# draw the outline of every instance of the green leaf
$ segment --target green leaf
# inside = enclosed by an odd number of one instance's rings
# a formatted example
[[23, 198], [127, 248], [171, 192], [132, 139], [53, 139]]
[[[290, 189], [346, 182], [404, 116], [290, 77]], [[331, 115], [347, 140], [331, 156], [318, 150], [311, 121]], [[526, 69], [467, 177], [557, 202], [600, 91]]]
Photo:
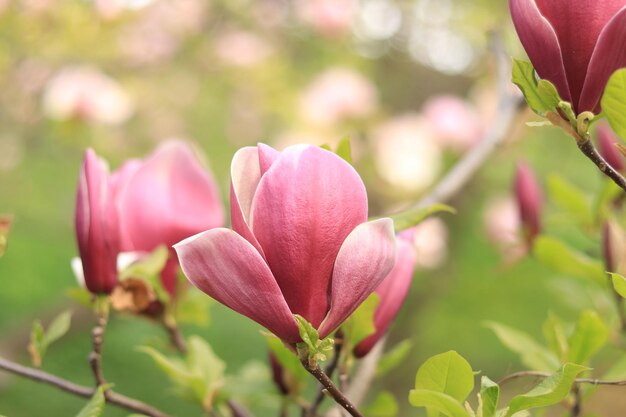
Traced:
[[300, 336], [303, 342], [309, 349], [312, 354], [317, 350], [317, 345], [319, 341], [319, 335], [316, 329], [305, 319], [299, 315], [294, 315], [298, 323], [298, 327]]
[[566, 361], [569, 348], [567, 337], [560, 318], [554, 314], [550, 312], [547, 319], [543, 324], [542, 329], [544, 337], [550, 348], [561, 361]]
[[456, 214], [456, 210], [452, 207], [444, 204], [437, 203], [427, 207], [414, 209], [402, 212], [389, 216], [393, 221], [396, 232], [402, 231], [414, 226], [415, 226], [434, 214], [445, 212], [453, 214]]
[[546, 407], [560, 402], [567, 396], [579, 373], [591, 369], [584, 366], [571, 363], [567, 363], [558, 371], [544, 380], [538, 385], [526, 394], [516, 396], [511, 401], [505, 417], [510, 417], [520, 411], [540, 407]]
[[86, 405], [75, 417], [97, 417], [101, 416], [104, 411], [105, 403], [106, 403], [104, 394], [105, 390], [109, 389], [111, 385], [100, 385], [94, 394], [91, 399]]
[[584, 225], [588, 225], [593, 223], [593, 212], [591, 204], [585, 193], [558, 175], [553, 174], [548, 177], [547, 185], [550, 197], [554, 200], [559, 207], [571, 215], [580, 223]]
[[373, 417], [394, 417], [398, 415], [398, 411], [399, 407], [395, 398], [389, 391], [384, 391], [379, 393], [375, 399], [367, 406], [363, 410], [366, 415]]
[[429, 390], [448, 395], [460, 402], [464, 401], [468, 395], [474, 388], [474, 376], [470, 364], [460, 355], [455, 350], [430, 357], [418, 370], [416, 375], [415, 384], [416, 390]]
[[609, 331], [596, 312], [591, 310], [587, 310], [582, 312], [573, 334], [569, 342], [569, 347], [568, 361], [573, 363], [586, 364], [589, 360], [598, 350], [604, 346], [608, 338]]
[[533, 247], [533, 254], [539, 261], [556, 272], [562, 273], [569, 276], [590, 279], [600, 284], [605, 285], [606, 281], [606, 277], [603, 266], [601, 262], [592, 258], [569, 247], [564, 243], [554, 238], [546, 236], [540, 236], [535, 239]]
[[626, 138], [626, 69], [620, 69], [611, 76], [606, 86], [601, 102], [602, 109], [606, 116], [609, 123], [614, 131], [622, 138]]
[[528, 104], [535, 113], [544, 116], [549, 111], [555, 111], [561, 100], [555, 87], [549, 81], [545, 80], [537, 81], [534, 68], [530, 62], [514, 59], [512, 70], [512, 82], [518, 86], [522, 92]]
[[510, 350], [518, 354], [522, 363], [531, 369], [545, 371], [553, 371], [559, 367], [560, 362], [556, 356], [546, 348], [537, 343], [531, 336], [524, 332], [495, 322], [486, 322], [486, 326], [494, 331], [500, 342]]
[[71, 318], [72, 314], [70, 310], [68, 310], [61, 313], [53, 319], [45, 333], [43, 340], [46, 348], [56, 341], [62, 337], [69, 331], [71, 323]]
[[609, 273], [611, 277], [614, 290], [621, 296], [621, 297], [626, 298], [626, 277], [616, 273]]
[[376, 329], [374, 322], [374, 316], [377, 308], [380, 302], [380, 296], [376, 293], [372, 293], [354, 312], [342, 325], [345, 339], [351, 347], [355, 346], [360, 342], [369, 336], [375, 333]]
[[403, 362], [408, 355], [412, 347], [412, 343], [410, 339], [406, 339], [395, 345], [392, 349], [391, 349], [383, 355], [378, 364], [376, 372], [376, 376], [379, 377], [385, 374], [396, 367]]
[[495, 417], [497, 409], [499, 398], [500, 389], [498, 385], [486, 376], [482, 376], [481, 381], [480, 401], [479, 402], [480, 406], [479, 411], [481, 417]]
[[350, 164], [352, 164], [352, 156], [350, 139], [346, 137], [341, 140], [338, 145], [335, 153]]
[[441, 392], [425, 389], [415, 389], [410, 391], [409, 396], [409, 401], [412, 406], [417, 407], [425, 407], [430, 410], [443, 414], [449, 417], [470, 417], [469, 414], [460, 402], [451, 396]]

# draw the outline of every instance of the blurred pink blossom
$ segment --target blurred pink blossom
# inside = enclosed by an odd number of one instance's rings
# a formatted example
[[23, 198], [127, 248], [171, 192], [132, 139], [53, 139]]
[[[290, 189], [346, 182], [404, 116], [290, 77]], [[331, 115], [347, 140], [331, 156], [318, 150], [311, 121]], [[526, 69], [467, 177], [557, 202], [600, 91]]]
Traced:
[[422, 191], [432, 184], [437, 177], [441, 169], [442, 161], [441, 151], [433, 137], [433, 132], [428, 122], [418, 114], [405, 114], [394, 118], [377, 127], [372, 134], [375, 162], [379, 175], [390, 184], [405, 190], [413, 192]]
[[297, 14], [302, 21], [323, 35], [333, 37], [344, 35], [348, 32], [354, 20], [358, 5], [356, 0], [302, 0], [297, 3]]
[[443, 147], [458, 151], [464, 151], [471, 147], [480, 139], [483, 129], [480, 118], [476, 111], [465, 101], [458, 97], [449, 95], [441, 95], [429, 99], [424, 105], [423, 110], [423, 114], [430, 123], [436, 138]]
[[497, 246], [505, 250], [511, 248], [520, 244], [520, 231], [521, 225], [518, 206], [515, 200], [511, 197], [498, 197], [487, 204], [483, 218], [485, 229], [489, 240]]
[[300, 102], [300, 109], [304, 118], [311, 123], [323, 126], [328, 126], [347, 118], [362, 118], [371, 114], [376, 110], [378, 103], [378, 97], [376, 88], [367, 78], [351, 69], [336, 67], [327, 70], [318, 75], [303, 91]]
[[436, 217], [432, 217], [425, 220], [415, 227], [403, 232], [404, 238], [412, 236], [411, 240], [415, 249], [416, 257], [416, 269], [435, 269], [441, 266], [447, 258], [448, 254], [448, 228], [442, 220]]
[[115, 125], [123, 123], [133, 114], [134, 107], [129, 96], [117, 82], [97, 69], [90, 67], [75, 66], [63, 68], [48, 81], [43, 94], [43, 110], [48, 117], [58, 120], [66, 120], [76, 118], [87, 121], [105, 124]]
[[254, 33], [240, 30], [230, 30], [221, 34], [215, 41], [215, 52], [219, 60], [225, 64], [236, 67], [252, 67], [257, 65], [272, 55], [274, 51], [272, 46], [267, 42]]

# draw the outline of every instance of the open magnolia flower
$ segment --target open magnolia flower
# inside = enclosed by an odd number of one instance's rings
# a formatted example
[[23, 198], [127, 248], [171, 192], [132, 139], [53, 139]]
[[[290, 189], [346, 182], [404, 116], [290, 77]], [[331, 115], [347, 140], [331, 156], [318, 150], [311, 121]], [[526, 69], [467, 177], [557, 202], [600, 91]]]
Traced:
[[262, 144], [257, 147], [242, 148], [234, 156], [231, 167], [231, 218], [233, 230], [221, 228], [212, 229], [187, 239], [175, 245], [184, 273], [194, 285], [223, 304], [261, 324], [287, 343], [301, 341], [294, 314], [301, 315], [319, 331], [321, 339], [330, 334], [374, 291], [393, 267], [396, 254], [392, 220], [387, 218], [368, 222], [367, 195], [361, 178], [349, 164], [332, 152], [310, 145], [294, 145], [281, 152]]
[[512, 18], [521, 41], [539, 76], [552, 82], [556, 87], [562, 99], [571, 103], [576, 113], [591, 111], [597, 115], [600, 111], [600, 100], [609, 77], [618, 69], [626, 66], [626, 0], [509, 0]]

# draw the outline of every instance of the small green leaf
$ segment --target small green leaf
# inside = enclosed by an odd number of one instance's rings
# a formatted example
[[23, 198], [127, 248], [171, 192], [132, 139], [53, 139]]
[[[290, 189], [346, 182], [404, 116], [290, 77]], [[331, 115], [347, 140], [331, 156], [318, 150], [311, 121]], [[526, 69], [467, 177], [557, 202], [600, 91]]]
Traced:
[[429, 217], [435, 214], [445, 212], [453, 214], [456, 214], [456, 210], [452, 207], [444, 204], [434, 204], [427, 207], [409, 210], [388, 216], [393, 220], [396, 232], [402, 231], [417, 225]]
[[621, 69], [613, 73], [608, 81], [601, 102], [602, 109], [606, 116], [609, 123], [615, 132], [622, 138], [626, 138], [626, 69]]
[[494, 331], [500, 342], [510, 350], [518, 354], [522, 363], [531, 369], [543, 371], [552, 371], [558, 368], [560, 363], [557, 357], [546, 348], [537, 343], [531, 336], [524, 332], [495, 322], [488, 322], [484, 324]]
[[374, 316], [377, 308], [380, 302], [380, 296], [374, 292], [362, 303], [342, 325], [345, 339], [351, 346], [354, 346], [369, 336], [375, 333], [376, 329], [374, 322]]
[[556, 111], [558, 105], [561, 100], [555, 87], [549, 81], [545, 80], [537, 81], [534, 68], [530, 62], [514, 59], [512, 70], [512, 82], [518, 86], [522, 92], [528, 104], [535, 113], [544, 116], [549, 111]]
[[28, 351], [30, 355], [32, 364], [36, 367], [40, 367], [42, 363], [43, 357], [45, 354], [45, 347], [44, 340], [45, 334], [44, 329], [40, 321], [36, 319], [33, 323], [30, 335], [30, 339], [28, 347]]
[[621, 296], [621, 297], [626, 298], [626, 277], [616, 273], [609, 273], [611, 277], [614, 290]]
[[56, 341], [62, 337], [69, 331], [71, 323], [71, 311], [68, 310], [61, 313], [55, 317], [46, 330], [45, 335], [43, 341], [46, 347], [46, 348]]
[[593, 223], [593, 212], [591, 204], [585, 193], [558, 175], [553, 174], [548, 177], [547, 185], [550, 197], [555, 201], [558, 206], [566, 212], [570, 214], [581, 224], [588, 225]]
[[338, 145], [335, 153], [350, 164], [352, 164], [352, 156], [350, 139], [346, 137], [341, 140]]
[[487, 377], [482, 375], [481, 381], [480, 402], [480, 413], [482, 417], [495, 417], [497, 409], [499, 398], [500, 389], [498, 385]]
[[586, 364], [589, 360], [598, 350], [604, 346], [608, 338], [609, 331], [596, 312], [591, 310], [587, 310], [582, 312], [573, 334], [569, 342], [569, 347], [568, 361], [573, 363]]
[[299, 333], [302, 340], [307, 346], [312, 354], [317, 350], [319, 335], [316, 329], [305, 319], [299, 315], [295, 315], [298, 325]]
[[569, 348], [567, 337], [560, 318], [554, 314], [550, 312], [547, 319], [543, 324], [542, 329], [544, 337], [553, 353], [562, 361], [566, 361]]
[[384, 391], [379, 393], [375, 399], [368, 405], [363, 410], [366, 415], [373, 417], [394, 417], [398, 415], [398, 411], [399, 407], [395, 398], [389, 391]]
[[109, 389], [111, 385], [101, 385], [96, 391], [89, 402], [86, 405], [79, 413], [76, 417], [97, 417], [101, 416], [104, 411], [105, 403], [106, 403], [104, 394], [105, 390]]
[[571, 363], [567, 363], [558, 371], [544, 380], [538, 385], [526, 394], [516, 396], [511, 401], [505, 417], [510, 417], [520, 411], [540, 407], [546, 407], [560, 402], [567, 396], [579, 373], [591, 369], [584, 366]]
[[430, 410], [443, 414], [449, 417], [470, 417], [469, 414], [460, 402], [451, 396], [441, 392], [425, 389], [415, 389], [410, 391], [409, 396], [409, 401], [412, 406], [417, 407], [425, 407]]
[[474, 388], [474, 376], [470, 364], [460, 355], [455, 350], [430, 357], [418, 370], [416, 375], [415, 384], [416, 390], [429, 390], [445, 394], [460, 402], [464, 401], [468, 395]]
[[562, 273], [574, 277], [589, 279], [605, 286], [606, 280], [604, 269], [601, 262], [592, 258], [569, 247], [564, 243], [552, 237], [544, 236], [540, 236], [535, 239], [533, 246], [533, 254], [539, 261], [556, 272]]
[[379, 377], [385, 374], [396, 367], [403, 362], [408, 355], [412, 347], [412, 343], [410, 339], [405, 339], [396, 345], [382, 356], [381, 360], [380, 360], [375, 374]]

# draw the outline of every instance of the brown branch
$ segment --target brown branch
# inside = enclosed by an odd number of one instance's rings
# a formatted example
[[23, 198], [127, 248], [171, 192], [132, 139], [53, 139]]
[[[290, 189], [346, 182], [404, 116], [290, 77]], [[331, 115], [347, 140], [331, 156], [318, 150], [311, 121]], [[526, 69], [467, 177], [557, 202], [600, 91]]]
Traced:
[[107, 319], [105, 315], [100, 315], [97, 319], [97, 324], [92, 330], [92, 350], [89, 355], [89, 363], [96, 382], [96, 387], [106, 384], [102, 368], [102, 348], [104, 335], [107, 323]]
[[[529, 377], [546, 378], [551, 376], [551, 374], [547, 372], [537, 371], [521, 371], [506, 376], [499, 381], [498, 380], [498, 385], [501, 385], [510, 381], [516, 379], [524, 377]], [[626, 386], [626, 380], [605, 380], [586, 378], [578, 378], [573, 382], [581, 384], [601, 385], [618, 386]]]
[[163, 325], [167, 332], [169, 336], [171, 344], [182, 354], [186, 354], [188, 350], [186, 342], [176, 322], [172, 319], [165, 317], [162, 321]]
[[[79, 385], [49, 373], [37, 369], [24, 366], [0, 357], [0, 369], [32, 380], [53, 386], [61, 390], [83, 398], [91, 398], [95, 392], [94, 388]], [[109, 390], [105, 398], [107, 403], [121, 407], [125, 409], [152, 417], [171, 417], [171, 416], [151, 406], [140, 401]]]
[[586, 157], [592, 161], [604, 175], [608, 177], [621, 188], [626, 191], [626, 179], [616, 170], [609, 164], [606, 161], [598, 152], [594, 146], [590, 138], [589, 137], [579, 138], [576, 141], [578, 147]]
[[364, 417], [350, 401], [337, 387], [324, 371], [321, 369], [316, 361], [312, 361], [305, 357], [301, 362], [304, 368], [319, 381], [331, 397], [353, 417]]
[[[340, 333], [342, 332], [337, 332], [335, 339], [334, 351], [334, 355], [332, 360], [326, 368], [325, 372], [329, 379], [331, 378], [338, 366], [342, 348], [344, 345], [343, 337]], [[320, 387], [314, 400], [308, 410], [304, 409], [302, 411], [302, 417], [313, 417], [317, 415], [317, 412], [323, 401], [326, 396], [325, 392], [326, 390], [324, 386], [320, 386]]]

